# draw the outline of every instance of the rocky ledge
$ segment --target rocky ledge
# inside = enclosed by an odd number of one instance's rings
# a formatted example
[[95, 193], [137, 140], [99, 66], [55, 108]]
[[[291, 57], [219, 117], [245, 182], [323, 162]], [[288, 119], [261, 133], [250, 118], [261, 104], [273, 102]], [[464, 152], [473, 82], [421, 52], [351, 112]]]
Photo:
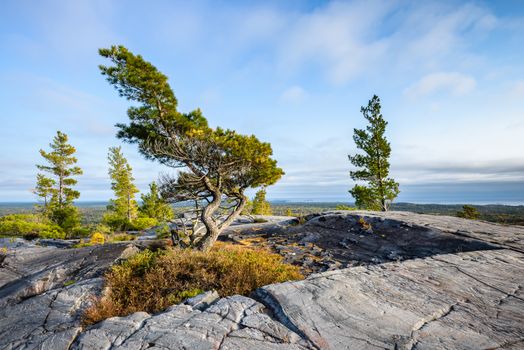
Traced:
[[[333, 212], [311, 217], [307, 224], [287, 227], [290, 237], [319, 233], [321, 237], [314, 242], [320, 245], [327, 231], [343, 237], [339, 229], [345, 226], [345, 238], [362, 235], [368, 239], [337, 247], [354, 253], [346, 256], [355, 259], [366, 251], [364, 257], [383, 256], [382, 246], [404, 253], [403, 259], [386, 262], [365, 260], [363, 265], [315, 274], [302, 281], [271, 285], [258, 289], [250, 297], [236, 296], [221, 298], [213, 292], [206, 293], [154, 315], [141, 312], [124, 317], [112, 318], [86, 328], [80, 325], [80, 315], [94, 293], [98, 293], [103, 285], [99, 274], [114, 261], [125, 257], [137, 249], [134, 245], [120, 244], [74, 249], [28, 246], [11, 247], [0, 270], [0, 349], [346, 349], [520, 349], [524, 347], [524, 295], [522, 291], [524, 280], [523, 227], [509, 227], [460, 219], [403, 213], [374, 214], [363, 212]], [[392, 238], [382, 241], [381, 232], [392, 227], [389, 234], [412, 238], [395, 245]], [[286, 225], [268, 227], [265, 234], [278, 238]], [[439, 250], [436, 242], [447, 242], [450, 246]], [[372, 226], [357, 228], [361, 218]], [[421, 241], [419, 258], [415, 255], [417, 239]], [[243, 231], [238, 224], [239, 234], [248, 235], [253, 226]], [[450, 248], [453, 237], [461, 247]], [[316, 232], [314, 226], [325, 228]], [[339, 252], [330, 252], [336, 258]]]

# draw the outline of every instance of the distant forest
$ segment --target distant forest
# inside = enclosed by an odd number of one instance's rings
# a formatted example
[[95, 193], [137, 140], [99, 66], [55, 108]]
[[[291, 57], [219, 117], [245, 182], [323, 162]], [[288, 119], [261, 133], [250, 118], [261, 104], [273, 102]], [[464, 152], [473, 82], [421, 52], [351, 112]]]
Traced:
[[[524, 206], [494, 205], [474, 205], [480, 215], [479, 219], [492, 222], [510, 225], [524, 225]], [[286, 215], [290, 211], [295, 216], [300, 216], [330, 210], [334, 210], [343, 203], [331, 202], [271, 202], [271, 207], [274, 215]], [[391, 209], [397, 211], [406, 211], [424, 214], [443, 215], [456, 216], [457, 212], [462, 209], [462, 204], [424, 204], [402, 203], [393, 203]], [[100, 222], [106, 209], [106, 203], [100, 202], [78, 202], [77, 205], [82, 216], [82, 224], [91, 224]], [[29, 213], [33, 211], [34, 203], [0, 203], [0, 216], [18, 213]], [[182, 213], [187, 207], [181, 204], [173, 206], [175, 212]]]

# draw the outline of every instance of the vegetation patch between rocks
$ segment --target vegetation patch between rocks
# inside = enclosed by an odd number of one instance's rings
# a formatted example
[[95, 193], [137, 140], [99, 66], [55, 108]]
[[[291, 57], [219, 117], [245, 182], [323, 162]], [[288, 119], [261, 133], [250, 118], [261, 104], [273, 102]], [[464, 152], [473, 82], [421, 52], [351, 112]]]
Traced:
[[154, 313], [208, 290], [215, 290], [222, 296], [237, 295], [248, 295], [257, 288], [268, 284], [303, 279], [298, 267], [283, 263], [281, 256], [261, 249], [253, 249], [217, 242], [211, 251], [207, 253], [188, 249], [183, 250], [170, 248], [160, 251], [144, 250], [118, 265], [113, 266], [105, 277], [106, 288], [103, 296], [96, 299], [91, 307], [87, 309], [84, 315], [84, 324], [91, 324], [110, 317], [127, 315], [139, 311]]
[[34, 238], [53, 238], [64, 239], [66, 235], [62, 228], [43, 217], [33, 214], [13, 214], [0, 217], [0, 236], [22, 236], [29, 239]]

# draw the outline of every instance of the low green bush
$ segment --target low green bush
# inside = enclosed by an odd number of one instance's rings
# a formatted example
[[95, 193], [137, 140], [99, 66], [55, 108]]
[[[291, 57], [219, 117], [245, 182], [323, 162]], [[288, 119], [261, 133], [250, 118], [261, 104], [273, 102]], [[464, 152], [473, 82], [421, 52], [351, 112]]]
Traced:
[[480, 214], [477, 209], [473, 206], [469, 205], [463, 205], [462, 210], [457, 212], [456, 216], [467, 219], [476, 220], [479, 218]]
[[130, 229], [133, 230], [137, 230], [139, 231], [151, 228], [157, 225], [158, 224], [158, 220], [154, 218], [144, 217], [139, 217], [132, 221]]
[[125, 218], [123, 218], [116, 213], [112, 212], [106, 212], [103, 217], [103, 222], [104, 226], [109, 227], [113, 231], [123, 231], [134, 230], [141, 231], [158, 225], [158, 220], [154, 218], [144, 217], [139, 217], [135, 219], [130, 222]]
[[26, 238], [47, 238], [64, 239], [66, 235], [62, 228], [58, 225], [54, 224], [38, 215], [32, 214], [11, 214], [0, 218], [0, 234], [8, 236], [22, 236]]
[[335, 207], [335, 210], [344, 210], [355, 211], [356, 209], [355, 207], [347, 206], [349, 205], [340, 204]]
[[156, 238], [158, 239], [162, 239], [169, 238], [170, 236], [170, 228], [168, 224], [164, 223], [156, 229]]
[[127, 219], [123, 218], [115, 212], [109, 211], [104, 214], [103, 217], [102, 221], [105, 226], [110, 227], [111, 232], [112, 231], [120, 231], [125, 230], [129, 228], [129, 223]]
[[129, 234], [125, 233], [116, 233], [114, 234], [106, 235], [106, 242], [116, 242], [129, 241], [136, 240], [137, 237], [134, 235]]
[[81, 226], [83, 227], [77, 227], [73, 229], [71, 233], [71, 237], [78, 238], [84, 238], [88, 237], [92, 234], [93, 230], [92, 228]]

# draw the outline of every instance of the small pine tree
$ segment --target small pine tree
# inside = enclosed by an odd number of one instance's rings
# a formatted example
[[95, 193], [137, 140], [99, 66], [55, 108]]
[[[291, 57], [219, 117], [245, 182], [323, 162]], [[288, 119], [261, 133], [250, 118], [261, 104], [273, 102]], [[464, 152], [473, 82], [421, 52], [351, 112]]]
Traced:
[[252, 209], [252, 214], [257, 215], [272, 215], [272, 210], [270, 204], [266, 200], [266, 192], [265, 188], [261, 188], [256, 194], [253, 200]]
[[111, 186], [117, 199], [111, 199], [108, 208], [110, 212], [105, 218], [106, 223], [116, 229], [124, 229], [137, 217], [138, 209], [138, 205], [135, 199], [135, 195], [139, 192], [137, 187], [133, 183], [134, 179], [132, 175], [132, 169], [127, 160], [123, 155], [121, 151], [121, 147], [110, 147], [108, 155], [109, 167], [109, 175], [112, 181]]
[[174, 216], [173, 210], [169, 204], [160, 196], [158, 188], [156, 182], [152, 182], [149, 186], [150, 192], [146, 194], [141, 195], [142, 204], [139, 210], [143, 216], [157, 219], [159, 221], [166, 221], [172, 219]]
[[479, 218], [480, 214], [477, 209], [473, 206], [469, 205], [464, 205], [461, 211], [458, 211], [456, 215], [459, 217], [467, 219], [475, 220]]
[[52, 198], [53, 192], [53, 187], [57, 184], [53, 179], [49, 178], [42, 174], [37, 174], [37, 181], [35, 189], [31, 191], [40, 198], [44, 202], [40, 207], [43, 214], [47, 215], [49, 208], [49, 204]]
[[77, 159], [72, 155], [77, 151], [74, 147], [68, 143], [68, 136], [58, 130], [50, 146], [52, 152], [47, 152], [41, 149], [40, 153], [44, 159], [48, 162], [48, 165], [36, 165], [39, 170], [49, 173], [53, 177], [47, 177], [43, 174], [37, 174], [37, 183], [36, 187], [33, 191], [36, 195], [42, 198], [44, 202], [44, 208], [43, 212], [54, 222], [63, 228], [64, 230], [69, 231], [80, 224], [79, 212], [72, 202], [80, 196], [80, 192], [72, 188], [78, 181], [72, 177], [82, 174], [82, 170], [76, 165]]
[[350, 162], [358, 169], [350, 172], [351, 178], [356, 181], [363, 181], [367, 182], [367, 186], [357, 184], [349, 191], [355, 199], [355, 203], [358, 208], [387, 211], [391, 203], [397, 196], [399, 192], [399, 184], [389, 177], [389, 159], [391, 151], [391, 147], [384, 135], [387, 124], [381, 113], [380, 99], [375, 94], [369, 102], [367, 107], [361, 107], [361, 111], [365, 118], [370, 124], [364, 129], [354, 129], [354, 134], [353, 138], [358, 148], [364, 151], [364, 154], [357, 154], [349, 157]]
[[248, 215], [248, 216], [252, 214], [253, 204], [253, 203], [249, 198], [248, 200], [247, 198], [246, 203], [241, 212], [241, 215]]

